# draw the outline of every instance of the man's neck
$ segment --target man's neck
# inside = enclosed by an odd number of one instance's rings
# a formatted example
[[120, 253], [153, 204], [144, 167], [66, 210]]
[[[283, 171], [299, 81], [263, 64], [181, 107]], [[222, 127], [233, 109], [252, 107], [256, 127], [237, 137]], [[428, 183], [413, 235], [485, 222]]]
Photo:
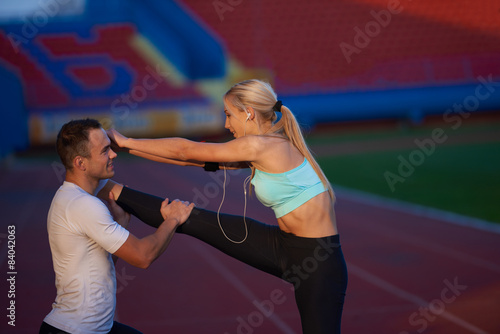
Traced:
[[96, 189], [97, 189], [99, 182], [99, 180], [93, 179], [88, 178], [83, 175], [75, 175], [75, 173], [72, 173], [67, 171], [65, 179], [66, 182], [70, 182], [75, 184], [81, 188], [85, 191], [92, 195], [94, 195]]

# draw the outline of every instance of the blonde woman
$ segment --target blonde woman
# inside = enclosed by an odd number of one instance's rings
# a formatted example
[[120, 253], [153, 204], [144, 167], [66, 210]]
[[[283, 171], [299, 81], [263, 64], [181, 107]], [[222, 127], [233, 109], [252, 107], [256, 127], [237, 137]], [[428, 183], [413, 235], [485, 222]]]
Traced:
[[[234, 135], [235, 139], [225, 143], [201, 143], [180, 138], [142, 139], [126, 138], [114, 130], [109, 130], [108, 135], [119, 147], [128, 149], [130, 153], [153, 160], [182, 165], [215, 165], [221, 168], [250, 167], [252, 171], [251, 181], [257, 197], [264, 205], [273, 208], [279, 226], [263, 224], [252, 219], [217, 213], [195, 208], [188, 221], [176, 231], [191, 235], [254, 267], [288, 281], [294, 285], [296, 302], [300, 313], [303, 333], [340, 333], [341, 317], [347, 283], [347, 271], [340, 245], [334, 210], [335, 197], [330, 184], [306, 145], [296, 119], [290, 110], [279, 101], [272, 87], [267, 83], [257, 80], [249, 80], [234, 85], [224, 96], [225, 127]], [[152, 226], [162, 217], [152, 212], [159, 212], [160, 198], [155, 199], [151, 196], [126, 188], [120, 189], [118, 203]], [[278, 122], [276, 112], [281, 112], [282, 116]]]

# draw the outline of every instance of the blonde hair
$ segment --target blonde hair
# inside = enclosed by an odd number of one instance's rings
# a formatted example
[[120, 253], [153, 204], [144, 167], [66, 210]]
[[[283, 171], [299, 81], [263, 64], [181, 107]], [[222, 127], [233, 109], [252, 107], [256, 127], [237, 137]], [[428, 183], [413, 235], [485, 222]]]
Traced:
[[[263, 121], [270, 121], [274, 125], [263, 135], [276, 134], [280, 134], [285, 136], [299, 151], [310, 163], [323, 184], [328, 191], [332, 200], [334, 200], [334, 193], [330, 183], [317, 162], [314, 158], [304, 139], [299, 125], [295, 117], [288, 107], [284, 105], [281, 106], [282, 117], [276, 124], [277, 116], [273, 108], [277, 101], [277, 96], [270, 84], [256, 79], [251, 79], [236, 84], [225, 93], [224, 99], [229, 102], [240, 111], [245, 111], [248, 107], [252, 107], [256, 114], [257, 112]], [[255, 173], [255, 168], [252, 167], [252, 179]]]

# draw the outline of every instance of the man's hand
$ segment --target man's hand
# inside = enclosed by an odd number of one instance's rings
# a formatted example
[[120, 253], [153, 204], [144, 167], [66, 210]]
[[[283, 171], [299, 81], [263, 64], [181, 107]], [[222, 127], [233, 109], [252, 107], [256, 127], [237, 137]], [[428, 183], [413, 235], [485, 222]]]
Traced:
[[120, 206], [116, 204], [113, 192], [111, 190], [109, 193], [108, 206], [111, 213], [116, 222], [125, 228], [127, 228], [130, 220], [130, 214], [124, 211]]
[[194, 203], [190, 203], [187, 201], [181, 201], [177, 199], [173, 201], [169, 204], [167, 197], [162, 203], [160, 211], [165, 221], [166, 220], [171, 219], [175, 219], [177, 226], [182, 224], [186, 221], [194, 207]]

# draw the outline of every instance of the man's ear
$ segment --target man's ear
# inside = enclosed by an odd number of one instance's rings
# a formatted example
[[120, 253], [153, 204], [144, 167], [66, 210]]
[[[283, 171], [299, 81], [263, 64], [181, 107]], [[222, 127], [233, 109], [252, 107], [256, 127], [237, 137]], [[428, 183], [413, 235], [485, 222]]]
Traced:
[[84, 158], [80, 156], [76, 156], [73, 161], [73, 164], [74, 168], [84, 171], [86, 170], [85, 161], [85, 159]]

